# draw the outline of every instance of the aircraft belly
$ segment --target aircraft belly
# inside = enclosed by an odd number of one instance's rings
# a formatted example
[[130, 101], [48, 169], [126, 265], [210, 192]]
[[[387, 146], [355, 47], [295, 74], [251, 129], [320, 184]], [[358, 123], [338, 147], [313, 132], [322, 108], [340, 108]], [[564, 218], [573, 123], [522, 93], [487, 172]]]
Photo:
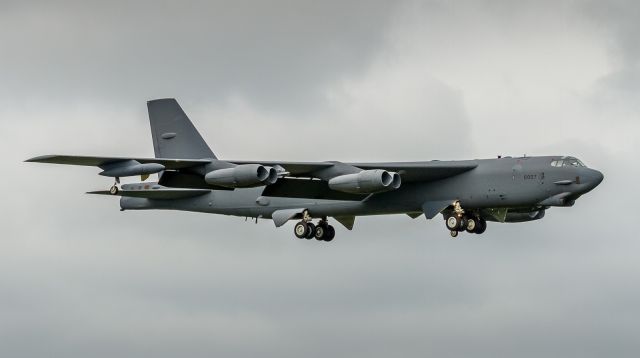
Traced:
[[265, 201], [261, 201], [260, 190], [242, 189], [233, 191], [220, 191], [214, 190], [210, 194], [192, 198], [169, 200], [156, 200], [137, 198], [124, 198], [121, 202], [121, 208], [128, 210], [161, 209], [170, 210], [177, 210], [249, 217], [271, 218], [272, 213], [277, 210], [297, 208], [304, 208], [309, 210], [313, 216], [343, 216], [347, 215], [354, 216], [403, 213], [413, 210], [413, 206], [408, 206], [406, 202], [391, 202], [386, 200], [358, 201], [345, 201], [314, 199], [271, 197]]

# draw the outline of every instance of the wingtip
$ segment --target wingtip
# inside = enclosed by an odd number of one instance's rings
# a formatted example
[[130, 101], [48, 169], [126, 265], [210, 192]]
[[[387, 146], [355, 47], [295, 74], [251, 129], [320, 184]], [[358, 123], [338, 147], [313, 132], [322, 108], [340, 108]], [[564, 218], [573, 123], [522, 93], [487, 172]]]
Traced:
[[24, 162], [41, 162], [47, 159], [54, 157], [56, 155], [41, 155], [43, 156], [39, 156], [24, 160]]
[[96, 195], [113, 195], [108, 191], [104, 190], [101, 190], [97, 191], [90, 191], [85, 193], [85, 194]]

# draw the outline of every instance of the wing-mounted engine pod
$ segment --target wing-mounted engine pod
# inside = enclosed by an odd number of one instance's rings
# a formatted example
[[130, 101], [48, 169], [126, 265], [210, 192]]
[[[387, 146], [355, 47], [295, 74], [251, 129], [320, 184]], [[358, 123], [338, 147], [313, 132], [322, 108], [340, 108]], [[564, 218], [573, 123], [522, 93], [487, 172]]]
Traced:
[[275, 168], [270, 167], [257, 164], [243, 164], [235, 167], [215, 170], [210, 172], [205, 175], [205, 180], [208, 184], [213, 185], [231, 188], [241, 188], [254, 187], [273, 184], [278, 180], [278, 174]]
[[383, 170], [375, 169], [377, 170], [365, 170], [358, 173], [343, 175], [330, 179], [328, 183], [330, 188], [333, 190], [350, 193], [361, 194], [367, 194], [388, 191], [398, 189], [401, 185], [401, 178], [399, 174], [394, 172], [390, 172]]

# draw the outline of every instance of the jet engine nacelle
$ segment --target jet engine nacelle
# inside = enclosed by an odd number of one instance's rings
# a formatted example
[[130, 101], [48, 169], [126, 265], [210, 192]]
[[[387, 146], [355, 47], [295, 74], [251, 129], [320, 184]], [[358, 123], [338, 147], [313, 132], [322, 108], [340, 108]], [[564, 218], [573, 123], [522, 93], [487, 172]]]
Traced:
[[365, 194], [381, 192], [398, 189], [401, 184], [401, 179], [399, 173], [390, 172], [383, 170], [365, 170], [358, 173], [342, 175], [329, 180], [328, 185], [333, 190], [350, 193], [361, 194]]
[[278, 175], [276, 169], [258, 164], [243, 164], [235, 167], [215, 170], [210, 172], [205, 175], [205, 180], [208, 184], [213, 185], [231, 188], [255, 187], [260, 186], [273, 184], [277, 181]]

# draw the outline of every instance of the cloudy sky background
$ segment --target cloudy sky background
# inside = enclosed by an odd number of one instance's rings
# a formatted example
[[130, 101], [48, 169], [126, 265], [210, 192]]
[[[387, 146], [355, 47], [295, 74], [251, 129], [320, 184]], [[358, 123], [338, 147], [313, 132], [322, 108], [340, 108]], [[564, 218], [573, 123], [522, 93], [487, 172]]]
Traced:
[[[635, 357], [639, 348], [637, 327], [640, 297], [636, 213], [640, 120], [640, 6], [634, 1], [430, 1], [357, 1], [27, 2], [0, 1], [0, 151], [3, 155], [0, 250], [0, 355], [15, 357], [65, 356], [69, 357], [212, 356], [243, 357], [372, 357], [437, 355], [443, 357]], [[517, 225], [493, 224], [482, 237], [464, 235], [452, 241], [441, 222], [397, 216], [359, 218], [353, 233], [341, 227], [331, 244], [294, 239], [290, 224], [278, 230], [267, 220], [252, 225], [239, 218], [175, 212], [119, 212], [117, 199], [83, 195], [84, 191], [107, 188], [111, 182], [90, 168], [22, 164], [23, 160], [43, 153], [153, 156], [145, 102], [159, 97], [176, 97], [219, 157], [228, 159], [380, 161], [483, 158], [504, 155], [572, 154], [605, 173], [605, 182], [571, 208], [550, 209], [543, 221]]]

